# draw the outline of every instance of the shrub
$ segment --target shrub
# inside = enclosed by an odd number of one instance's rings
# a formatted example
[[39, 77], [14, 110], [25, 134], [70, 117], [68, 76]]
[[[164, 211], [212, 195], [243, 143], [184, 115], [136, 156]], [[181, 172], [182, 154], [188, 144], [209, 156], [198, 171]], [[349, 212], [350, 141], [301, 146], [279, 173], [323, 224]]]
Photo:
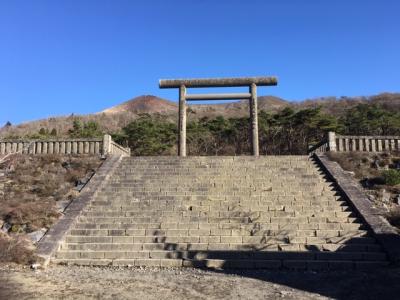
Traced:
[[42, 127], [41, 129], [40, 127], [39, 134], [39, 135], [46, 136], [48, 135], [48, 130]]
[[385, 183], [385, 184], [393, 186], [394, 185], [400, 184], [400, 171], [392, 169], [388, 170], [387, 170], [382, 173]]
[[32, 247], [28, 241], [20, 237], [11, 238], [4, 234], [0, 232], [0, 262], [12, 262], [22, 264], [30, 264], [36, 260]]

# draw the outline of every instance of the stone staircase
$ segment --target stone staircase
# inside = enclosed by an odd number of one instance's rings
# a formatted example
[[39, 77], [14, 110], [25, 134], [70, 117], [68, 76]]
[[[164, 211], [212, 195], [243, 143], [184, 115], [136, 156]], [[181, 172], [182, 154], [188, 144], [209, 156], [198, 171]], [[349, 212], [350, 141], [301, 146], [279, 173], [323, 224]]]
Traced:
[[348, 205], [335, 190], [315, 163], [306, 156], [270, 156], [266, 157], [125, 157], [105, 186], [82, 213], [74, 226], [67, 235], [54, 260], [58, 263], [88, 265], [160, 266], [169, 267], [256, 268], [323, 269], [336, 269], [369, 268], [387, 264], [386, 255]]

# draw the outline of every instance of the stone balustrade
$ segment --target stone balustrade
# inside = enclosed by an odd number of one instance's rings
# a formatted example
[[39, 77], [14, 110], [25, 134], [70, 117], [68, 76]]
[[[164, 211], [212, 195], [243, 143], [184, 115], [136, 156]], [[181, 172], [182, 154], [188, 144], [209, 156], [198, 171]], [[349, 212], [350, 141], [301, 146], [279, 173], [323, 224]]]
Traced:
[[343, 152], [355, 151], [370, 152], [376, 152], [393, 151], [400, 150], [400, 136], [343, 136], [337, 135], [335, 139], [336, 145], [336, 151]]
[[46, 154], [78, 154], [101, 155], [117, 155], [130, 156], [130, 148], [125, 148], [119, 145], [112, 140], [110, 135], [106, 135], [102, 138], [74, 139], [62, 139], [40, 140], [0, 140], [0, 155], [8, 155], [13, 153], [32, 154], [39, 154], [37, 155]]
[[335, 152], [375, 152], [396, 151], [400, 151], [400, 136], [352, 136], [338, 135], [333, 132], [328, 132], [328, 138], [315, 145], [309, 149], [309, 153], [318, 153], [330, 151]]

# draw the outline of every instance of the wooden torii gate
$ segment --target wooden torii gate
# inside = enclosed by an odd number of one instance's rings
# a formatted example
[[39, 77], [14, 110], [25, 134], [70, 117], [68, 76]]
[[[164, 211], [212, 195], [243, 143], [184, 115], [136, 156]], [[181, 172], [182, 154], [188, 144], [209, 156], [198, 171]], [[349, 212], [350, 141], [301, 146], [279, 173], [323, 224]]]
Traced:
[[[257, 105], [257, 86], [272, 86], [277, 85], [277, 79], [274, 77], [244, 77], [240, 78], [216, 78], [182, 79], [163, 79], [159, 80], [159, 88], [179, 88], [179, 142], [178, 155], [182, 157], [186, 157], [186, 101], [216, 100], [249, 99], [250, 109], [250, 118], [252, 137], [251, 136], [252, 148], [252, 152], [254, 156], [259, 156], [259, 150], [258, 128]], [[244, 86], [249, 86], [249, 93], [197, 94], [187, 94], [186, 88], [224, 87], [241, 87]]]

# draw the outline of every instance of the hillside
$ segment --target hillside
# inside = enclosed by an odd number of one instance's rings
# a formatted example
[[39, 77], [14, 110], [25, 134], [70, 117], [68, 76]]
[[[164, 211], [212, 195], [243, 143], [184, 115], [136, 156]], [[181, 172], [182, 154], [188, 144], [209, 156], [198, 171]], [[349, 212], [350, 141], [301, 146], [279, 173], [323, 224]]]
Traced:
[[[175, 122], [177, 120], [178, 106], [176, 102], [150, 95], [142, 95], [94, 114], [82, 115], [74, 115], [48, 118], [16, 125], [0, 127], [0, 137], [21, 137], [38, 133], [41, 128], [50, 130], [55, 129], [58, 136], [63, 136], [67, 135], [69, 129], [72, 127], [73, 121], [78, 119], [84, 122], [90, 121], [94, 121], [98, 123], [103, 131], [110, 132], [116, 132], [133, 120], [144, 114], [156, 115], [164, 119]], [[291, 102], [277, 97], [269, 96], [260, 96], [258, 104], [259, 110], [263, 110], [269, 112], [276, 112], [281, 110], [286, 107], [291, 107], [296, 110], [306, 108], [321, 107], [323, 112], [336, 116], [341, 116], [349, 109], [360, 103], [377, 103], [390, 110], [400, 111], [400, 93], [383, 93], [378, 95], [367, 97], [343, 97], [339, 98], [331, 97], [326, 97], [313, 99], [309, 99], [299, 102]], [[227, 118], [235, 118], [248, 116], [248, 102], [245, 100], [233, 102], [215, 102], [215, 104], [190, 104], [188, 110], [189, 120], [197, 120], [204, 117], [211, 118], [221, 115]]]
[[151, 114], [155, 114], [155, 113], [168, 115], [177, 112], [178, 108], [177, 103], [154, 96], [150, 95], [144, 95], [132, 99], [115, 106], [105, 109], [100, 113], [111, 114], [116, 114], [120, 113], [131, 112], [137, 114], [141, 114], [146, 113]]

